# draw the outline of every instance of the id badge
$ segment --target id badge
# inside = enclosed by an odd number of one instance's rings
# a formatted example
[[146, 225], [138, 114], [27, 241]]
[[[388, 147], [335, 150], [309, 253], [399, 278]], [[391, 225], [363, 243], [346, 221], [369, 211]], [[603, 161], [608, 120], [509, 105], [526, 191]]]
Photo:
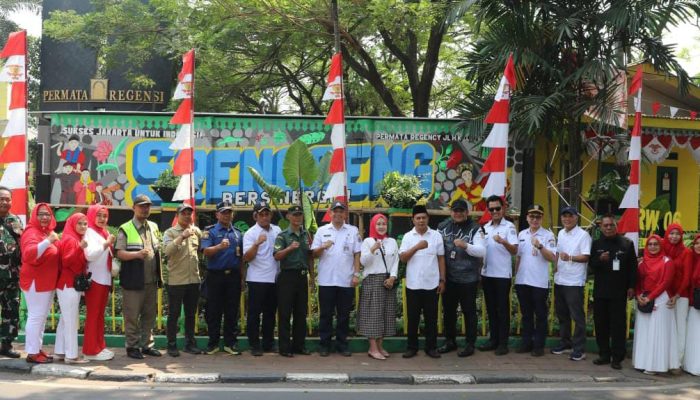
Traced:
[[616, 258], [613, 261], [612, 267], [613, 271], [619, 271], [620, 269], [620, 260]]
[[239, 246], [236, 246], [236, 256], [239, 257], [242, 255], [240, 253], [241, 251]]
[[346, 243], [343, 248], [343, 250], [345, 253], [349, 253], [350, 251], [349, 245]]
[[450, 254], [450, 259], [454, 260], [455, 258], [456, 260], [456, 251], [452, 250]]

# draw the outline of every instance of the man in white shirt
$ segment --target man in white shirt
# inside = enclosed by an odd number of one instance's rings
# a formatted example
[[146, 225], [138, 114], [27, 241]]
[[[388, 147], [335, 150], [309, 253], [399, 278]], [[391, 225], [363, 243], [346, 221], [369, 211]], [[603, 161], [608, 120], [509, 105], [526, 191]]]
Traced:
[[[259, 201], [254, 205], [253, 218], [257, 223], [243, 235], [243, 259], [249, 267], [241, 273], [245, 276], [248, 290], [247, 333], [252, 356], [261, 356], [264, 351], [269, 352], [274, 351], [274, 333], [277, 301], [276, 296], [276, 278], [279, 271], [279, 262], [274, 259], [273, 253], [275, 241], [281, 230], [278, 226], [271, 224], [272, 215], [269, 203], [265, 201]], [[260, 341], [260, 316], [262, 312], [262, 347]]]
[[319, 228], [313, 240], [311, 249], [314, 257], [319, 259], [318, 270], [319, 300], [320, 315], [319, 319], [320, 355], [325, 357], [329, 355], [331, 348], [333, 312], [336, 311], [336, 350], [344, 356], [352, 356], [348, 346], [347, 338], [349, 327], [349, 316], [354, 298], [354, 288], [359, 284], [361, 241], [357, 227], [345, 223], [347, 216], [347, 208], [344, 203], [337, 201], [331, 205], [331, 223]]
[[482, 285], [489, 323], [490, 338], [487, 343], [479, 347], [479, 351], [490, 351], [495, 350], [495, 355], [504, 355], [508, 353], [508, 344], [510, 329], [510, 292], [513, 262], [512, 257], [517, 254], [518, 246], [518, 236], [514, 224], [504, 218], [505, 212], [505, 202], [501, 197], [493, 195], [487, 199], [487, 208], [492, 219], [484, 227], [486, 234], [486, 254], [484, 266], [481, 272], [482, 278]]
[[544, 210], [541, 205], [536, 204], [528, 207], [527, 218], [529, 227], [518, 234], [519, 245], [516, 260], [516, 273], [515, 286], [520, 306], [522, 318], [522, 339], [520, 347], [515, 352], [524, 353], [530, 352], [533, 357], [539, 357], [544, 355], [544, 347], [547, 330], [547, 301], [549, 290], [550, 264], [556, 262], [556, 241], [553, 233], [541, 226]]
[[443, 293], [445, 286], [445, 272], [444, 245], [442, 235], [438, 232], [429, 228], [428, 223], [429, 218], [426, 206], [418, 205], [413, 207], [412, 215], [413, 229], [404, 235], [399, 251], [399, 259], [406, 264], [406, 294], [408, 326], [407, 337], [407, 350], [403, 355], [404, 359], [416, 356], [418, 349], [418, 329], [422, 311], [425, 324], [425, 353], [432, 358], [439, 358], [440, 354], [437, 350], [437, 331], [438, 295]]
[[[561, 209], [560, 216], [564, 229], [559, 231], [557, 245], [557, 264], [554, 279], [555, 308], [559, 322], [561, 343], [551, 350], [551, 354], [562, 354], [571, 352], [570, 359], [574, 361], [579, 361], [585, 359], [586, 324], [584, 309], [584, 288], [586, 280], [587, 265], [590, 255], [592, 240], [589, 234], [577, 225], [579, 215], [575, 207], [568, 206]], [[575, 325], [573, 339], [571, 333], [571, 322], [572, 318]]]

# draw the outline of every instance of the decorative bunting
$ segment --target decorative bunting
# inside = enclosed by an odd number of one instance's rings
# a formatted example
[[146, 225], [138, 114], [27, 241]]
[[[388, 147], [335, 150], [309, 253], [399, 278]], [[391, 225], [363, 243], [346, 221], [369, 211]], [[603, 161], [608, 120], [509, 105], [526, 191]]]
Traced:
[[656, 116], [661, 108], [661, 104], [659, 102], [656, 102], [652, 103], [652, 113], [655, 117]]

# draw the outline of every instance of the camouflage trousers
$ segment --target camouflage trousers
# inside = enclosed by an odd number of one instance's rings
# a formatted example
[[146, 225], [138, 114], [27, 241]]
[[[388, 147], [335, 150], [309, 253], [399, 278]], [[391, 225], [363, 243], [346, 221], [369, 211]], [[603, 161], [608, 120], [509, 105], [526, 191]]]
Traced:
[[4, 280], [0, 280], [0, 315], [1, 319], [0, 326], [0, 344], [11, 344], [16, 338], [18, 334], [19, 324], [19, 309], [20, 305], [19, 298], [19, 283], [15, 280], [10, 281]]

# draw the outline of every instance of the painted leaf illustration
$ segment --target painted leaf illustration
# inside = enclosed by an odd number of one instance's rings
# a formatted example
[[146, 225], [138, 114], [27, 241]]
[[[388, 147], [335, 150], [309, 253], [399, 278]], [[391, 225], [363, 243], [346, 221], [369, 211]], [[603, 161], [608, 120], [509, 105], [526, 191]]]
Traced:
[[449, 144], [446, 150], [446, 155], [448, 155], [452, 153], [453, 149], [453, 145], [451, 144]]
[[100, 172], [109, 170], [113, 169], [118, 170], [118, 166], [116, 164], [110, 163], [107, 163], [99, 165], [96, 167], [96, 171], [100, 171]]
[[308, 187], [312, 186], [318, 177], [318, 166], [312, 154], [305, 143], [300, 139], [296, 139], [289, 147], [284, 159], [283, 168], [283, 175], [286, 181], [287, 185], [293, 189], [299, 189], [300, 180]]
[[329, 169], [330, 162], [332, 157], [332, 152], [328, 150], [319, 161], [319, 175], [317, 180], [319, 188], [323, 188], [330, 182], [331, 176]]
[[241, 232], [245, 233], [250, 227], [246, 222], [242, 221], [237, 221], [237, 222], [233, 224], [236, 228], [238, 228]]
[[280, 131], [274, 133], [274, 143], [277, 144], [281, 144], [286, 142], [286, 134]]
[[61, 222], [66, 220], [70, 215], [72, 215], [75, 208], [71, 207], [72, 208], [67, 208], [59, 209], [55, 211], [55, 218], [57, 222]]
[[220, 147], [228, 143], [237, 142], [241, 142], [248, 139], [237, 137], [236, 137], [229, 136], [224, 138], [217, 141], [216, 146]]
[[[127, 138], [123, 138], [113, 151], [111, 153], [109, 157], [111, 159], [116, 160], [117, 158], [123, 150], [126, 145], [127, 144], [129, 139]], [[118, 168], [119, 167], [115, 168], [118, 169]]]
[[269, 194], [271, 201], [275, 206], [284, 199], [285, 193], [283, 189], [278, 186], [269, 184], [265, 181], [261, 174], [254, 168], [249, 166], [248, 170], [251, 175], [261, 188]]
[[306, 144], [309, 145], [309, 144], [313, 144], [321, 142], [325, 137], [325, 133], [323, 132], [311, 132], [300, 136], [298, 140], [300, 140]]

